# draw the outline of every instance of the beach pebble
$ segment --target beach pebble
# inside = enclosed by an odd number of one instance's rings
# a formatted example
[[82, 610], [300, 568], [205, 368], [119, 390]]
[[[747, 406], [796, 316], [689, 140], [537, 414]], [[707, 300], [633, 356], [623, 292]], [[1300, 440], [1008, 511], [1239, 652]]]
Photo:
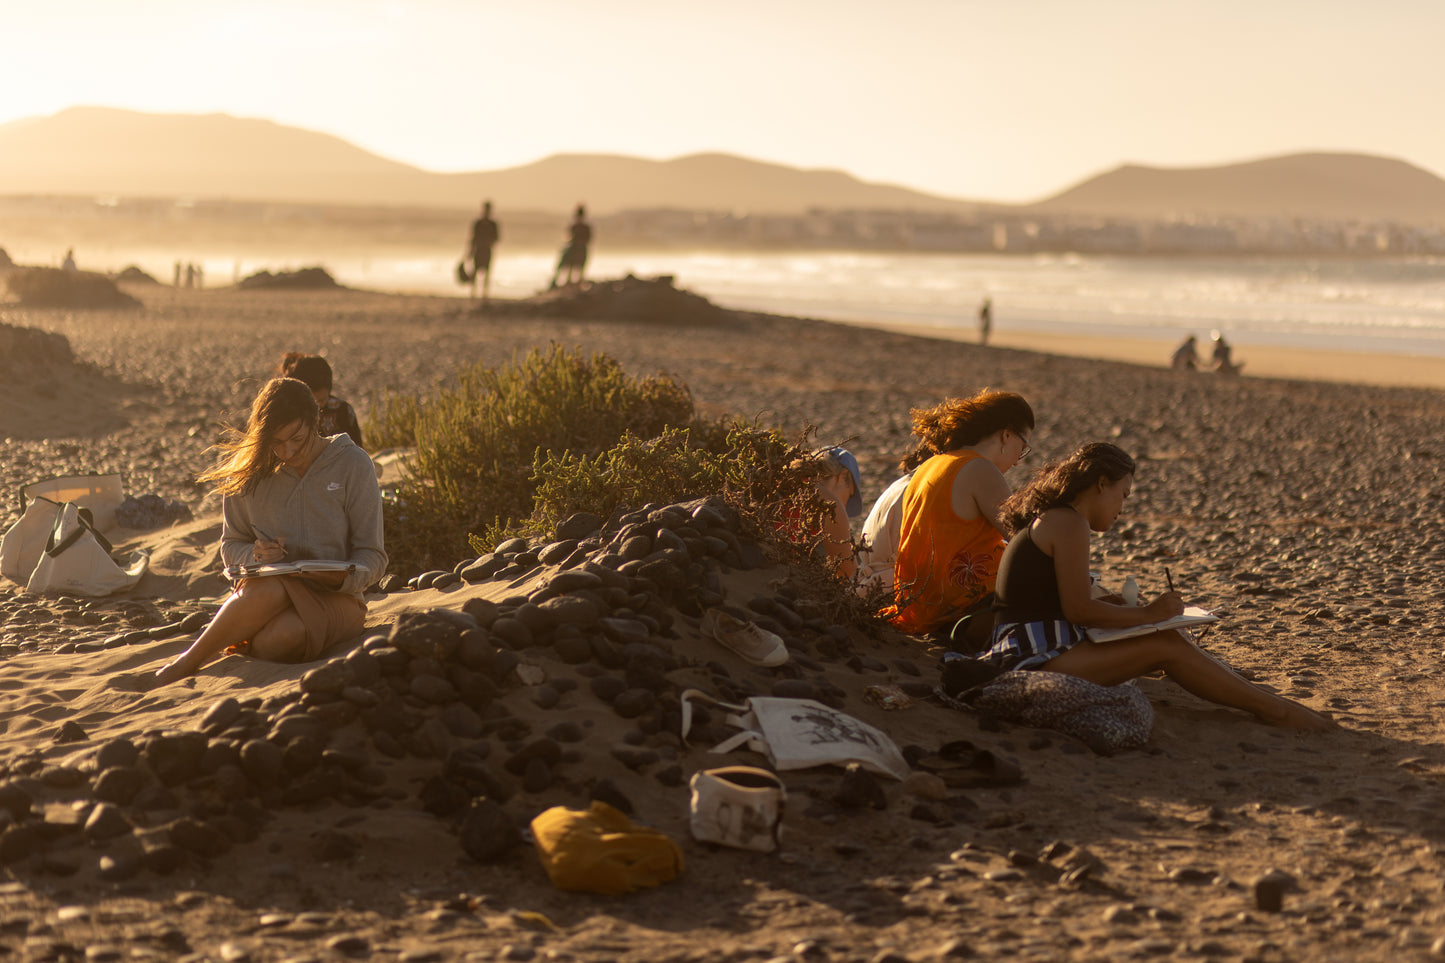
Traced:
[[634, 811], [633, 803], [610, 779], [602, 778], [592, 784], [589, 795], [590, 799], [604, 802], [626, 815], [632, 815]]
[[480, 862], [492, 862], [502, 857], [522, 840], [514, 820], [499, 803], [491, 799], [479, 799], [472, 802], [463, 815], [458, 835], [461, 847], [470, 857]]

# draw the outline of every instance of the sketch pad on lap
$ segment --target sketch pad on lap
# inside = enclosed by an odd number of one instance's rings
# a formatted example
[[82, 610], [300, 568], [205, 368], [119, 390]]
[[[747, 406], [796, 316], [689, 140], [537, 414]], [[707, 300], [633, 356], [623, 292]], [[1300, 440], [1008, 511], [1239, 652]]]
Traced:
[[1220, 621], [1217, 615], [1198, 607], [1190, 606], [1180, 615], [1160, 622], [1121, 628], [1087, 628], [1086, 633], [1092, 642], [1106, 642], [1146, 635], [1154, 632], [1210, 624]]
[[227, 566], [224, 573], [229, 580], [236, 581], [241, 579], [291, 574], [336, 572], [350, 573], [355, 570], [355, 564], [347, 561], [327, 560], [302, 560], [292, 562]]

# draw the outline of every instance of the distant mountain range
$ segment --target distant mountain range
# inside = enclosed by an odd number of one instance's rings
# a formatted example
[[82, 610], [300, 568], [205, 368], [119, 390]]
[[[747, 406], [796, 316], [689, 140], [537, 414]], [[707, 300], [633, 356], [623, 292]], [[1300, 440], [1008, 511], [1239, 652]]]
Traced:
[[569, 211], [581, 201], [596, 215], [629, 208], [674, 208], [769, 213], [800, 213], [814, 207], [967, 211], [976, 205], [893, 186], [865, 183], [841, 171], [800, 169], [721, 154], [699, 154], [661, 162], [616, 155], [563, 154], [515, 168], [471, 173], [439, 174], [379, 157], [335, 137], [262, 120], [213, 115], [150, 114], [107, 108], [77, 107], [50, 116], [0, 124], [0, 194], [93, 194], [459, 208], [474, 209], [480, 199], [491, 197], [505, 210]]
[[1403, 223], [1445, 223], [1445, 179], [1401, 160], [1359, 154], [1303, 153], [1215, 167], [1171, 169], [1126, 165], [1089, 179], [1049, 199], [1030, 206], [1029, 210], [1053, 214], [1072, 213], [1162, 220], [1193, 216], [1298, 217], [1321, 220], [1393, 221]]
[[717, 153], [657, 161], [614, 155], [563, 154], [509, 169], [450, 174], [434, 173], [377, 156], [336, 137], [266, 121], [221, 115], [150, 114], [109, 108], [81, 107], [0, 125], [0, 195], [105, 195], [473, 209], [481, 198], [493, 198], [502, 210], [563, 213], [581, 200], [596, 215], [631, 208], [665, 208], [794, 215], [810, 209], [884, 209], [963, 214], [988, 211], [1000, 214], [1080, 215], [1150, 219], [1226, 216], [1445, 223], [1445, 179], [1400, 160], [1355, 154], [1306, 153], [1207, 168], [1169, 169], [1127, 165], [1094, 177], [1036, 204], [1013, 206], [940, 197], [902, 187], [864, 182], [840, 170], [806, 170]]

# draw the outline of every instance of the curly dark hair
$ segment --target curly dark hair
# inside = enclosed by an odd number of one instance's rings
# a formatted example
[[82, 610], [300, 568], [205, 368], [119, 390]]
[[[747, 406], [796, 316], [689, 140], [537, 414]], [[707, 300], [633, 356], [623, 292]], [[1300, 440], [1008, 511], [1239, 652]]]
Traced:
[[1082, 446], [1063, 459], [1044, 466], [1021, 488], [1006, 499], [1000, 507], [1000, 518], [1009, 535], [1019, 532], [1045, 511], [1070, 504], [1075, 497], [1102, 478], [1107, 478], [1112, 484], [1136, 472], [1136, 464], [1132, 456], [1111, 443], [1092, 442]]
[[920, 439], [919, 446], [899, 463], [903, 472], [911, 471], [933, 456], [972, 445], [1003, 429], [1011, 429], [1021, 434], [1031, 433], [1035, 425], [1034, 413], [1026, 400], [1020, 394], [986, 388], [971, 397], [949, 399], [929, 409], [911, 409], [914, 435]]

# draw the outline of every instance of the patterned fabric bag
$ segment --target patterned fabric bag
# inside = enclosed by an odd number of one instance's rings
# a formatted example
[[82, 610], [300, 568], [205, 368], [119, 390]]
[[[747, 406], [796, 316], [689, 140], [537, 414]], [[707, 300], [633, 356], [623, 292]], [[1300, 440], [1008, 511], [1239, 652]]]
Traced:
[[1145, 746], [1152, 731], [1154, 712], [1148, 699], [1132, 682], [1107, 688], [1058, 671], [1008, 671], [965, 697], [975, 709], [987, 711], [1004, 720], [1032, 727], [1053, 729], [1079, 739], [1097, 753], [1104, 755]]

